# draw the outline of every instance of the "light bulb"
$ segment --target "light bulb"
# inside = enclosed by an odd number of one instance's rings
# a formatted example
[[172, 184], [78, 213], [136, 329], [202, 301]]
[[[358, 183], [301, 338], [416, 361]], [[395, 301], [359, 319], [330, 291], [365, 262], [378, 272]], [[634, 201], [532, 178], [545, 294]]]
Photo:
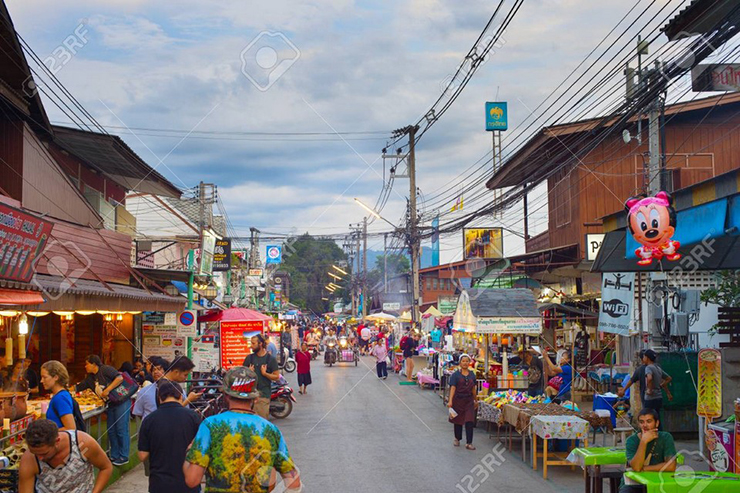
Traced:
[[20, 317], [18, 326], [19, 334], [24, 335], [28, 334], [28, 325], [27, 316], [23, 313]]

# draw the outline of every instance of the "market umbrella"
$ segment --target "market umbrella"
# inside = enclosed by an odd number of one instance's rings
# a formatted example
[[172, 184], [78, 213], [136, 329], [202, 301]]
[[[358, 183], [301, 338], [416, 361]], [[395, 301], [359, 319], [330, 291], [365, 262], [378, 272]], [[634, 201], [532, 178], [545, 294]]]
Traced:
[[366, 317], [367, 320], [374, 321], [395, 321], [396, 317], [390, 314], [389, 314], [382, 312], [378, 312], [380, 313], [371, 314], [367, 316]]
[[405, 311], [399, 316], [397, 320], [400, 322], [404, 322], [409, 323], [413, 320], [411, 320], [411, 315], [410, 311]]
[[434, 317], [439, 317], [443, 316], [443, 313], [433, 306], [432, 306], [424, 312], [423, 315], [430, 315]]
[[214, 310], [198, 317], [198, 322], [209, 322], [232, 321], [272, 321], [273, 318], [257, 311], [244, 308], [229, 308], [225, 310]]

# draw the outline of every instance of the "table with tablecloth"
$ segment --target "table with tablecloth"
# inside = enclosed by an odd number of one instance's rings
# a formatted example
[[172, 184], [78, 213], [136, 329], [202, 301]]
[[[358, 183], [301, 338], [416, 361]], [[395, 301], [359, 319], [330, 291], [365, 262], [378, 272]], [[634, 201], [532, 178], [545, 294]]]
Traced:
[[[533, 469], [537, 470], [538, 456], [537, 440], [539, 436], [543, 443], [543, 478], [547, 479], [548, 466], [565, 465], [570, 467], [571, 463], [554, 453], [548, 451], [549, 440], [555, 439], [570, 440], [575, 444], [576, 440], [581, 440], [587, 445], [588, 436], [590, 429], [589, 422], [574, 415], [546, 415], [542, 414], [532, 416], [529, 423], [532, 440]], [[550, 459], [553, 455], [557, 460]]]
[[504, 417], [505, 421], [515, 426], [517, 432], [521, 433], [529, 428], [531, 417], [537, 415], [560, 416], [575, 416], [587, 421], [590, 427], [602, 427], [610, 431], [612, 430], [611, 421], [609, 417], [600, 416], [592, 411], [574, 411], [557, 404], [551, 403], [546, 404], [538, 403], [512, 403], [504, 406]]
[[421, 386], [427, 385], [431, 385], [434, 389], [441, 383], [436, 379], [431, 375], [426, 374], [422, 372], [417, 372], [417, 383]]
[[716, 493], [737, 493], [740, 489], [740, 474], [696, 471], [676, 472], [641, 472], [629, 471], [624, 474], [626, 484], [645, 485], [647, 493], [683, 493], [687, 492]]

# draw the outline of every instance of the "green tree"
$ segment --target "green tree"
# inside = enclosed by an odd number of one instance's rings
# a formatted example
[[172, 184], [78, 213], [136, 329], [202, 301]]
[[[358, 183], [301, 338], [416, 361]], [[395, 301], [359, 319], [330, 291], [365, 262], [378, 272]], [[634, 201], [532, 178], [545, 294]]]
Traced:
[[371, 292], [382, 292], [385, 279], [385, 269], [387, 263], [388, 275], [389, 279], [396, 276], [410, 272], [410, 262], [409, 257], [402, 253], [396, 254], [389, 254], [376, 257], [376, 265], [372, 270], [368, 272], [368, 286]]
[[[349, 279], [338, 281], [332, 278], [328, 274], [334, 264], [346, 262], [347, 258], [345, 254], [333, 239], [312, 236], [305, 234], [283, 246], [283, 262], [281, 269], [289, 272], [291, 281], [290, 296], [290, 301], [305, 310], [312, 310], [318, 313], [330, 310], [329, 302], [322, 301], [322, 297], [327, 297], [328, 292], [324, 288], [330, 281], [345, 287], [349, 286]], [[340, 289], [333, 294], [332, 298], [339, 296], [346, 298], [348, 290]]]
[[[734, 271], [722, 271], [717, 274], [717, 282], [716, 286], [708, 288], [702, 291], [700, 295], [700, 300], [705, 303], [711, 303], [719, 305], [721, 307], [728, 307], [735, 308], [740, 307], [740, 270]], [[720, 326], [716, 323], [709, 331], [710, 334], [716, 334]]]

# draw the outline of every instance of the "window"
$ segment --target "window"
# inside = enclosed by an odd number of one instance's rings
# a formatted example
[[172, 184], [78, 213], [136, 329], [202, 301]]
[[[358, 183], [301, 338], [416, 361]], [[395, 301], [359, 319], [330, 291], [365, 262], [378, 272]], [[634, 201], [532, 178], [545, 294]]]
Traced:
[[426, 289], [427, 291], [431, 290], [431, 278], [427, 277], [428, 278], [425, 278]]
[[571, 199], [572, 195], [571, 182], [571, 175], [567, 170], [563, 170], [555, 175], [554, 184], [552, 190], [552, 205], [551, 216], [554, 218], [555, 228], [565, 226], [571, 222], [571, 209], [573, 206]]
[[437, 290], [438, 288], [438, 280], [437, 278], [433, 278], [432, 282], [433, 286], [432, 288], [433, 290]]

